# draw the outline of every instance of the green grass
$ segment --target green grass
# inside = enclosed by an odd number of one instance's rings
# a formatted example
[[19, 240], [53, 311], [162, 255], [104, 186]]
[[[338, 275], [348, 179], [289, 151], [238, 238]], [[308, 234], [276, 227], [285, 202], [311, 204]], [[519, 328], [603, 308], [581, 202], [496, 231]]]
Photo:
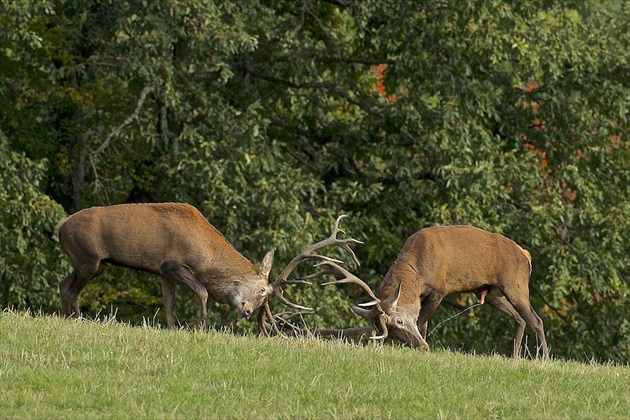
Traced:
[[546, 362], [466, 355], [439, 350], [428, 353], [386, 346], [360, 346], [330, 341], [248, 337], [224, 333], [206, 333], [134, 327], [114, 322], [85, 322], [45, 316], [33, 316], [5, 311], [0, 316], [0, 418], [331, 418], [477, 418], [498, 417], [539, 418], [627, 418], [630, 414], [630, 367], [557, 361]]

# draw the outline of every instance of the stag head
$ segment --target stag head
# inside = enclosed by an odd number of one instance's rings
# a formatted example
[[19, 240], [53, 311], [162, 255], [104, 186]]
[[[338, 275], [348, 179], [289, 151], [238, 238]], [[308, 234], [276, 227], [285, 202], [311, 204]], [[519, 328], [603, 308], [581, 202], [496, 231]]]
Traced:
[[422, 337], [417, 325], [417, 316], [419, 309], [411, 308], [406, 306], [402, 307], [398, 305], [402, 283], [399, 283], [397, 287], [391, 293], [386, 300], [368, 310], [359, 306], [351, 305], [353, 312], [369, 321], [378, 329], [380, 336], [395, 339], [414, 349], [428, 350], [428, 345]]
[[231, 296], [231, 304], [237, 308], [237, 312], [240, 317], [247, 318], [259, 307], [265, 304], [269, 296], [273, 294], [273, 287], [269, 282], [268, 278], [272, 268], [274, 257], [274, 251], [272, 250], [265, 255], [262, 262], [261, 269], [257, 274], [247, 277], [243, 277], [241, 281], [235, 282], [237, 286]]

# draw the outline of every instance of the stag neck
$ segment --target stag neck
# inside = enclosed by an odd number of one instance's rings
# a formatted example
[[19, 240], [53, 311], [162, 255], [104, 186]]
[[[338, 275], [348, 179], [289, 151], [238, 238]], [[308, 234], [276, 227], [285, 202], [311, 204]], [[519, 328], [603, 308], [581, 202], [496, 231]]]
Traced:
[[234, 272], [237, 274], [249, 275], [257, 273], [256, 267], [230, 243], [224, 235], [210, 223], [206, 223], [199, 231], [193, 234], [199, 236], [199, 241], [203, 241], [208, 246], [195, 250], [191, 250], [190, 254], [197, 252], [203, 253], [199, 257], [203, 259], [203, 265], [206, 270], [221, 272]]
[[258, 274], [257, 268], [246, 258], [232, 248], [233, 252], [209, 252], [206, 256], [204, 263], [197, 266], [204, 267], [197, 273], [201, 282], [206, 286], [211, 283], [219, 282], [226, 279], [239, 283], [244, 279]]
[[398, 305], [415, 304], [426, 291], [426, 285], [421, 280], [420, 270], [411, 262], [398, 258], [387, 273], [383, 280], [380, 284], [378, 289], [377, 296], [383, 300], [387, 299], [399, 284], [401, 284], [401, 288], [398, 301]]

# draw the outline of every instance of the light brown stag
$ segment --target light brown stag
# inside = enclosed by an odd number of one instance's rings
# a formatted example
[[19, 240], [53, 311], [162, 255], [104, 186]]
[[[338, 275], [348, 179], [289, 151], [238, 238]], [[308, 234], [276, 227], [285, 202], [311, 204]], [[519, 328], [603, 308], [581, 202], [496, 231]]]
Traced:
[[71, 260], [74, 270], [59, 284], [63, 312], [67, 316], [80, 316], [79, 299], [82, 291], [90, 280], [98, 276], [110, 265], [122, 266], [160, 275], [168, 328], [175, 328], [175, 290], [177, 285], [189, 288], [197, 295], [199, 302], [199, 327], [204, 329], [206, 325], [208, 296], [219, 302], [233, 305], [241, 317], [248, 317], [274, 293], [287, 305], [300, 309], [305, 309], [288, 301], [282, 295], [281, 284], [274, 286], [269, 283], [268, 278], [273, 262], [273, 250], [266, 253], [260, 271], [233, 247], [217, 229], [209, 223], [195, 207], [181, 203], [158, 203], [154, 204], [125, 204], [84, 209], [60, 221], [56, 229], [62, 248]]
[[[379, 334], [372, 339], [388, 337], [398, 340], [413, 348], [428, 349], [426, 341], [427, 322], [445, 296], [463, 292], [475, 292], [480, 299], [513, 318], [515, 322], [515, 330], [512, 357], [518, 358], [526, 325], [530, 326], [535, 334], [537, 342], [537, 354], [541, 349], [543, 358], [548, 358], [549, 354], [542, 321], [531, 306], [529, 296], [529, 281], [532, 268], [530, 253], [508, 238], [470, 226], [438, 226], [421, 230], [409, 237], [397, 259], [384, 278], [376, 296], [364, 282], [354, 276], [325, 284], [356, 283], [375, 299], [370, 310], [352, 306], [353, 311], [371, 322]], [[340, 269], [334, 262], [325, 262], [336, 272]], [[338, 330], [341, 334], [349, 330]]]

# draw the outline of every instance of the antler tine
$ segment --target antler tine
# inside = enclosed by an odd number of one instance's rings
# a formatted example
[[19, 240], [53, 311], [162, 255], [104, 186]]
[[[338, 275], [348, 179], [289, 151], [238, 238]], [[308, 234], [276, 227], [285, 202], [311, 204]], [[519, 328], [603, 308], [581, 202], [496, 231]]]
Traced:
[[274, 288], [274, 293], [279, 300], [284, 304], [292, 308], [304, 311], [308, 311], [312, 312], [313, 308], [302, 306], [291, 302], [286, 299], [283, 295], [283, 290], [279, 288]]
[[376, 336], [376, 335], [371, 336], [370, 339], [375, 340], [383, 340], [388, 337], [389, 334], [388, 329], [386, 322], [383, 318], [383, 312], [381, 312], [381, 316], [379, 316], [378, 321], [379, 325], [378, 330], [382, 331], [381, 335]]
[[349, 254], [359, 267], [360, 263], [353, 250], [349, 246], [348, 244], [351, 243], [363, 244], [363, 242], [354, 238], [338, 239], [336, 235], [340, 232], [345, 234], [345, 231], [339, 228], [339, 224], [342, 219], [348, 216], [342, 213], [335, 221], [333, 231], [328, 240], [341, 247]]
[[339, 227], [340, 220], [347, 217], [347, 215], [345, 214], [340, 214], [335, 221], [333, 229], [333, 235], [330, 236], [336, 236], [336, 232], [340, 231], [343, 233], [345, 233]]
[[289, 276], [301, 262], [308, 260], [314, 260], [334, 262], [342, 262], [325, 256], [314, 254], [315, 250], [330, 246], [339, 246], [349, 253], [350, 255], [359, 266], [360, 264], [355, 254], [349, 246], [350, 243], [355, 243], [362, 244], [363, 242], [353, 238], [341, 239], [337, 238], [338, 232], [345, 233], [339, 226], [340, 222], [347, 215], [340, 215], [335, 221], [332, 233], [329, 237], [308, 247], [302, 252], [290, 261], [272, 285], [274, 293], [282, 303], [292, 308], [307, 311], [312, 311], [312, 308], [306, 307], [290, 302], [283, 296], [282, 285], [293, 283], [299, 283], [294, 281], [290, 282], [288, 280]]
[[341, 239], [336, 237], [340, 232], [344, 234], [346, 232], [339, 228], [340, 221], [348, 215], [342, 214], [335, 221], [332, 233], [329, 237], [308, 247], [303, 253], [306, 254], [312, 254], [313, 251], [329, 246], [338, 246], [344, 249], [353, 259], [358, 266], [360, 263], [354, 252], [349, 246], [350, 243], [364, 244], [362, 241], [352, 238]]
[[[259, 312], [258, 317], [258, 321], [259, 333], [269, 336], [272, 330], [276, 335], [282, 335], [282, 332], [278, 328], [273, 318], [273, 315], [269, 306], [268, 301], [266, 301], [263, 306]], [[267, 322], [266, 318], [270, 319], [268, 320], [269, 327], [267, 327]]]
[[311, 312], [300, 311], [295, 313], [287, 312], [283, 312], [273, 315], [274, 320], [274, 324], [277, 324], [279, 330], [284, 335], [285, 328], [289, 328], [290, 332], [289, 334], [291, 335], [312, 336], [313, 334], [310, 330], [306, 328], [302, 328], [293, 322], [293, 318], [300, 317], [303, 321], [303, 316], [311, 314]]
[[312, 285], [312, 283], [308, 281], [300, 280], [288, 280], [283, 283], [285, 284], [297, 284], [308, 285]]
[[[291, 318], [298, 316], [303, 317], [301, 316], [313, 313], [309, 311], [301, 311], [296, 313], [286, 312], [282, 312], [274, 315], [271, 311], [267, 301], [259, 313], [258, 319], [259, 333], [269, 336], [273, 332], [277, 335], [286, 336], [282, 330], [282, 326], [289, 325], [294, 333], [297, 329], [299, 333], [305, 331], [291, 323]], [[289, 315], [286, 319], [282, 316]], [[279, 328], [278, 323], [282, 323]]]
[[333, 261], [325, 260], [314, 265], [317, 266], [326, 265], [330, 268], [315, 274], [337, 274], [343, 276], [343, 278], [338, 280], [325, 283], [322, 283], [322, 286], [338, 284], [347, 284], [349, 283], [358, 285], [374, 300], [373, 303], [362, 304], [362, 306], [367, 306], [370, 304], [376, 304], [382, 302], [376, 296], [370, 287], [362, 280], [334, 262]]

